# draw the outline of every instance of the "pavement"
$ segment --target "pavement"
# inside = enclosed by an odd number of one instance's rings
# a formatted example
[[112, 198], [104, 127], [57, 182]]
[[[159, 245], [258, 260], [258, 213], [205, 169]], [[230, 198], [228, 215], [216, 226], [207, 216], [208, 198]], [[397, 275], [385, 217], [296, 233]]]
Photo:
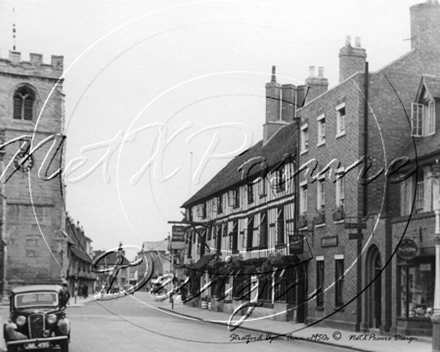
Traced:
[[[291, 340], [296, 339], [307, 340], [311, 343], [317, 343], [345, 348], [350, 350], [370, 352], [375, 351], [383, 352], [396, 351], [403, 352], [426, 351], [432, 351], [432, 339], [428, 337], [408, 336], [389, 334], [380, 334], [379, 332], [369, 333], [359, 333], [352, 331], [316, 326], [307, 326], [304, 324], [282, 321], [276, 321], [266, 318], [253, 318], [251, 314], [248, 319], [244, 321], [240, 328], [230, 332], [236, 334], [240, 337], [252, 339], [262, 335], [264, 339], [270, 339], [278, 336], [282, 338]], [[169, 313], [176, 314], [186, 318], [194, 319], [206, 322], [223, 325], [227, 328], [230, 317], [229, 313], [212, 311], [205, 309], [192, 307], [182, 303], [174, 301], [173, 305], [168, 300], [159, 302], [148, 299], [147, 303]], [[139, 299], [143, 300], [143, 293], [136, 293], [135, 297], [139, 295]], [[241, 316], [235, 316], [233, 322], [243, 317]]]

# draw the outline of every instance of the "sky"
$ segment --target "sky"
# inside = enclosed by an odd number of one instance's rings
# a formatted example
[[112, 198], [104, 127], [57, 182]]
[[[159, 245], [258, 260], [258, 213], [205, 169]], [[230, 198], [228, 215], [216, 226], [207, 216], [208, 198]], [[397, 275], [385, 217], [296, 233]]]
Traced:
[[183, 219], [180, 206], [213, 177], [233, 157], [261, 140], [265, 118], [265, 84], [270, 81], [271, 67], [276, 65], [278, 83], [304, 84], [309, 72], [309, 66], [323, 66], [331, 87], [337, 85], [339, 74], [339, 49], [344, 45], [346, 36], [361, 37], [361, 44], [366, 50], [371, 72], [377, 70], [410, 50], [410, 30], [409, 7], [424, 0], [374, 0], [366, 1], [344, 0], [258, 0], [254, 1], [98, 0], [3, 0], [0, 4], [0, 57], [7, 58], [13, 46], [12, 23], [16, 23], [16, 50], [22, 52], [22, 60], [28, 60], [30, 53], [42, 53], [44, 62], [50, 63], [50, 55], [64, 55], [65, 130], [67, 149], [63, 177], [67, 187], [66, 210], [73, 219], [81, 223], [95, 250], [110, 249], [120, 244], [141, 246], [143, 241], [164, 240], [172, 230], [169, 222]]

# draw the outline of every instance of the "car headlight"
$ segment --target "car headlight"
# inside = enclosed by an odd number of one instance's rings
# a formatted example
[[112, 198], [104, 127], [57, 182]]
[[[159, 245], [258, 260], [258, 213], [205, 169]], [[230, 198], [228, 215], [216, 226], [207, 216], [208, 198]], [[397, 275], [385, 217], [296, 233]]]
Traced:
[[25, 324], [26, 322], [26, 318], [23, 316], [18, 316], [16, 319], [16, 324], [19, 326], [21, 326]]
[[47, 316], [47, 322], [50, 324], [52, 324], [56, 322], [57, 318], [55, 314], [51, 314]]

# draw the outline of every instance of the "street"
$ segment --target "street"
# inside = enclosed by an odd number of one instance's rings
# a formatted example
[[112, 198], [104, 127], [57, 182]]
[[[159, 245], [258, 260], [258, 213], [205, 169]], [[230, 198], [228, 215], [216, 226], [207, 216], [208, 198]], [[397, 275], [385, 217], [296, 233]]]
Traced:
[[[347, 350], [315, 343], [283, 339], [266, 340], [266, 334], [244, 330], [228, 331], [227, 326], [207, 323], [180, 317], [156, 309], [156, 304], [144, 293], [136, 293], [134, 298], [130, 296], [110, 301], [93, 301], [82, 307], [68, 308], [68, 313], [72, 327], [70, 352], [131, 351], [170, 351], [178, 348], [179, 351], [193, 351], [199, 349], [204, 349], [210, 351], [272, 351], [285, 350], [308, 351], [320, 351], [325, 349], [329, 352]], [[247, 339], [262, 341], [245, 343]], [[236, 336], [235, 340], [231, 342], [232, 336]]]

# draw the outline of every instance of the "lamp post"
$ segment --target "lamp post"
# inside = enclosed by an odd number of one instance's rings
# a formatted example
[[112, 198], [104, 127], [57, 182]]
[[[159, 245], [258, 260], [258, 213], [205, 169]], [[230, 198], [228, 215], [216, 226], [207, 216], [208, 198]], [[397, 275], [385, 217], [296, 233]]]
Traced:
[[440, 164], [438, 164], [438, 160], [436, 160], [436, 164], [433, 165], [432, 176], [432, 188], [434, 201], [433, 206], [435, 214], [435, 231], [434, 235], [435, 253], [435, 280], [434, 303], [432, 319], [433, 326], [432, 349], [433, 352], [440, 352]]

